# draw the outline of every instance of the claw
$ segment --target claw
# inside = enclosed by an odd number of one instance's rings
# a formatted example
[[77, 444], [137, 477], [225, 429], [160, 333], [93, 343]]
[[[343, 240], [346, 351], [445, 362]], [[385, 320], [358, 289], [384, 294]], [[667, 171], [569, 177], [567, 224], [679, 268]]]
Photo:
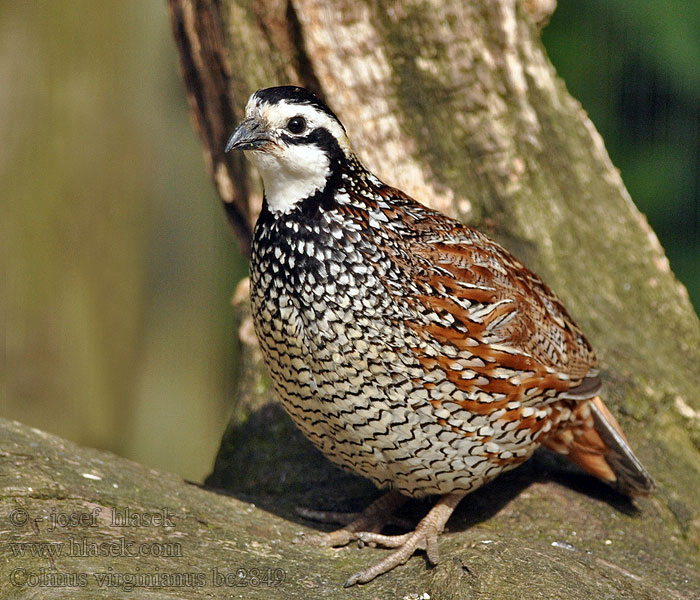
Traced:
[[431, 565], [437, 565], [439, 562], [439, 549], [437, 537], [438, 537], [438, 532], [433, 531], [429, 531], [426, 535], [425, 545], [425, 549], [427, 557]]

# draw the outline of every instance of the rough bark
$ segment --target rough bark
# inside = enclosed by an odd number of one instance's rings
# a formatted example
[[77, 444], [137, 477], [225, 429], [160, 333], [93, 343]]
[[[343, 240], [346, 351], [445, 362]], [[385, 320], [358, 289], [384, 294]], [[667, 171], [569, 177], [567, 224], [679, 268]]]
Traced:
[[[260, 197], [260, 185], [241, 160], [221, 152], [249, 94], [258, 88], [288, 82], [304, 84], [324, 96], [345, 124], [358, 155], [385, 180], [425, 202], [463, 218], [497, 239], [542, 275], [561, 296], [601, 356], [606, 399], [659, 484], [657, 493], [632, 505], [548, 452], [465, 498], [440, 541], [442, 564], [431, 570], [420, 557], [365, 586], [343, 591], [340, 586], [350, 573], [377, 560], [386, 551], [368, 548], [318, 549], [291, 543], [297, 532], [318, 529], [295, 516], [294, 506], [359, 510], [376, 492], [363, 480], [338, 471], [310, 447], [274, 401], [252, 332], [245, 285], [240, 287], [235, 304], [240, 326], [241, 360], [233, 416], [208, 485], [226, 490], [237, 498], [195, 488], [173, 477], [9, 423], [2, 423], [4, 465], [0, 505], [3, 539], [66, 541], [71, 531], [46, 533], [8, 525], [9, 512], [19, 507], [34, 517], [46, 517], [54, 506], [58, 512], [129, 506], [141, 511], [166, 506], [178, 515], [174, 531], [144, 528], [133, 531], [134, 540], [183, 542], [182, 558], [74, 558], [54, 561], [62, 571], [100, 572], [111, 566], [115, 572], [202, 572], [270, 567], [287, 571], [282, 586], [239, 589], [222, 587], [138, 589], [139, 597], [348, 597], [515, 598], [689, 598], [700, 594], [700, 327], [682, 286], [676, 281], [653, 232], [635, 208], [589, 119], [558, 79], [539, 42], [537, 22], [546, 20], [548, 2], [487, 1], [335, 2], [332, 9], [319, 0], [259, 1], [169, 0], [191, 106], [217, 186], [243, 244], [247, 244]], [[1, 597], [64, 597], [64, 588], [13, 588], [5, 573], [17, 566], [34, 569], [48, 565], [46, 558], [14, 558], [8, 544], [0, 545]], [[118, 597], [125, 592], [93, 586], [71, 591], [71, 598]], [[105, 522], [90, 538], [113, 539], [124, 534]], [[416, 518], [427, 506], [413, 505], [407, 515]], [[101, 476], [99, 481], [84, 478], [82, 472]]]

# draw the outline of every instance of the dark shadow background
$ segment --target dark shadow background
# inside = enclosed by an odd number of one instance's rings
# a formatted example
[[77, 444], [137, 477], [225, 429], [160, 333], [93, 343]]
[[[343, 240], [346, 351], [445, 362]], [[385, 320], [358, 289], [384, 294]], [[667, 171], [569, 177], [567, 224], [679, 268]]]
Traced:
[[[165, 3], [136, 0], [35, 0], [26, 2], [0, 1], [0, 180], [6, 208], [0, 227], [5, 284], [0, 299], [4, 347], [0, 416], [15, 419], [90, 446], [108, 449], [152, 466], [171, 470], [199, 482], [209, 473], [228, 418], [235, 359], [235, 333], [229, 299], [248, 266], [241, 259], [206, 171], [198, 139], [191, 126]], [[592, 117], [637, 206], [647, 215], [669, 256], [673, 270], [687, 286], [697, 310], [700, 303], [700, 3], [641, 0], [562, 0], [542, 39], [562, 78]], [[482, 501], [492, 501], [486, 488]]]

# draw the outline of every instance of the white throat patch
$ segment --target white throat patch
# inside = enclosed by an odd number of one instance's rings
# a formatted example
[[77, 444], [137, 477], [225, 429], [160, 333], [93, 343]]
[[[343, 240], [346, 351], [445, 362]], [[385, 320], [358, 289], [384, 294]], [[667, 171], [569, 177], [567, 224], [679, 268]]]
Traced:
[[283, 101], [271, 105], [261, 100], [254, 94], [246, 106], [246, 117], [256, 119], [268, 132], [274, 143], [260, 150], [251, 150], [246, 152], [247, 157], [255, 164], [262, 177], [269, 210], [274, 213], [287, 213], [303, 200], [324, 188], [331, 171], [329, 158], [322, 148], [312, 143], [287, 143], [282, 136], [295, 137], [285, 128], [292, 117], [301, 116], [306, 121], [307, 131], [301, 137], [319, 127], [325, 128], [336, 140], [343, 152], [347, 154], [351, 152], [345, 131], [339, 123], [326, 113], [312, 106]]
[[247, 153], [259, 171], [263, 181], [265, 193], [270, 211], [274, 213], [286, 213], [293, 209], [297, 204], [314, 193], [323, 189], [330, 174], [330, 162], [325, 152], [316, 145], [293, 145], [281, 148], [275, 148], [262, 152], [251, 152]]

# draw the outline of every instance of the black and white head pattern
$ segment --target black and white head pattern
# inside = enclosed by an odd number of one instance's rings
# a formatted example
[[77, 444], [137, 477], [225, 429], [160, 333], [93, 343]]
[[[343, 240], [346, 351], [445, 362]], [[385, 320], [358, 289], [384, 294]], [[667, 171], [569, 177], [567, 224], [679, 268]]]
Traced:
[[324, 188], [332, 173], [335, 164], [352, 155], [345, 129], [332, 111], [313, 94], [302, 88], [291, 86], [283, 86], [259, 90], [252, 95], [246, 107], [246, 121], [266, 138], [266, 142], [256, 147], [244, 148], [248, 157], [256, 166], [262, 177], [269, 210], [274, 214], [286, 214], [305, 199]]

